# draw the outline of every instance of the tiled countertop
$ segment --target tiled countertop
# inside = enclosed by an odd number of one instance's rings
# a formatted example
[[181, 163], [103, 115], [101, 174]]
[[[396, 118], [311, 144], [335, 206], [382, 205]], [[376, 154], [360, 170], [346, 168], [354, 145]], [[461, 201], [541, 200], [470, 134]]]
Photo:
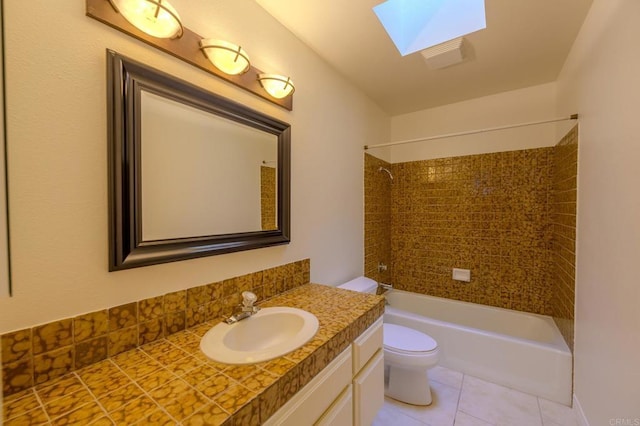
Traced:
[[272, 298], [259, 306], [288, 306], [304, 309], [316, 315], [321, 325], [315, 337], [303, 347], [282, 357], [262, 363], [249, 365], [233, 365], [217, 363], [206, 358], [199, 348], [200, 339], [217, 321], [211, 321], [124, 353], [6, 398], [4, 402], [4, 422], [5, 426], [46, 424], [57, 425], [132, 425], [175, 425], [256, 425], [262, 423], [328, 364], [383, 313], [384, 304], [382, 296], [368, 295], [316, 284], [307, 284]]

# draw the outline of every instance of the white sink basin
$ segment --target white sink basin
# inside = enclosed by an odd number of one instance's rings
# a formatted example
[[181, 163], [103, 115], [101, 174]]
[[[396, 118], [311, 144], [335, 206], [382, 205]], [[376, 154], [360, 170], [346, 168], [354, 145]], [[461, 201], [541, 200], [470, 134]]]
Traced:
[[262, 309], [250, 317], [230, 325], [224, 322], [218, 324], [208, 331], [201, 340], [200, 347], [206, 356], [215, 361], [230, 364], [249, 364], [265, 361], [279, 357], [300, 347], [310, 340], [318, 330], [318, 320], [314, 315], [301, 309], [286, 307], [273, 307]]

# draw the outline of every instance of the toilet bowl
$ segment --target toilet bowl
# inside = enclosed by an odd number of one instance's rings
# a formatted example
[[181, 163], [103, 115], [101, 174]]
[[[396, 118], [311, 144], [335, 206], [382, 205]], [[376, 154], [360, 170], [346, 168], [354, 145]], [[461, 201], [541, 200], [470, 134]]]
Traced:
[[[427, 370], [437, 364], [439, 352], [436, 340], [419, 331], [396, 324], [383, 323], [383, 347], [385, 370], [385, 395], [394, 399], [413, 405], [430, 405], [432, 400]], [[337, 287], [356, 291], [375, 294], [378, 285], [375, 281], [365, 277], [359, 277]]]

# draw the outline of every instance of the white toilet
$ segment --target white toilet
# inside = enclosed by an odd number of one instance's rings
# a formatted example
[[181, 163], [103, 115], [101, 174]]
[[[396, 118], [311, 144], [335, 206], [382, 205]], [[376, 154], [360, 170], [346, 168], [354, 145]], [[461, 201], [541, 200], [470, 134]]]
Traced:
[[[431, 393], [428, 379], [427, 370], [437, 364], [439, 351], [436, 340], [421, 332], [401, 325], [383, 323], [383, 338], [385, 373], [385, 395], [397, 400], [414, 405], [429, 405], [432, 401]], [[364, 277], [359, 277], [337, 287], [356, 291], [375, 294], [378, 285], [374, 280]]]

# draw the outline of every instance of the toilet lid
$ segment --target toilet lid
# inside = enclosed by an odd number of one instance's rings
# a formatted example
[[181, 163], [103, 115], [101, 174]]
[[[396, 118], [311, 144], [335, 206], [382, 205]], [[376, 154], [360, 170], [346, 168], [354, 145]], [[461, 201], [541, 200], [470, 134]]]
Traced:
[[429, 336], [416, 330], [406, 327], [394, 324], [383, 323], [383, 341], [384, 347], [393, 350], [408, 352], [427, 352], [435, 350], [437, 347], [437, 342]]

